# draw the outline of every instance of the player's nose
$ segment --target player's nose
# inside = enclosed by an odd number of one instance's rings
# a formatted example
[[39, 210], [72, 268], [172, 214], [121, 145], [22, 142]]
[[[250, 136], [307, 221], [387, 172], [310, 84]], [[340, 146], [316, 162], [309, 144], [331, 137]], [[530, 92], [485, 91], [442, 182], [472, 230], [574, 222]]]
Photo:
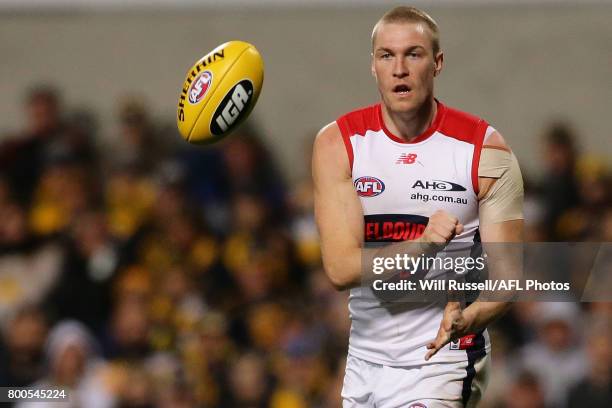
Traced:
[[408, 68], [403, 59], [399, 58], [397, 58], [393, 67], [393, 73], [394, 77], [401, 78], [405, 77], [409, 75], [409, 71]]

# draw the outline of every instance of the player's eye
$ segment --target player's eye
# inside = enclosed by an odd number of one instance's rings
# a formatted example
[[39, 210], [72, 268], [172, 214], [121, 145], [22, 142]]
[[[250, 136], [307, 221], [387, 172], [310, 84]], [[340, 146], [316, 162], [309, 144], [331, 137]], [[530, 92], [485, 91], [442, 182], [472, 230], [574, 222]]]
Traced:
[[383, 59], [390, 59], [392, 57], [390, 53], [384, 53], [380, 55], [380, 58]]
[[420, 54], [417, 52], [411, 52], [407, 55], [411, 58], [416, 58], [420, 57]]

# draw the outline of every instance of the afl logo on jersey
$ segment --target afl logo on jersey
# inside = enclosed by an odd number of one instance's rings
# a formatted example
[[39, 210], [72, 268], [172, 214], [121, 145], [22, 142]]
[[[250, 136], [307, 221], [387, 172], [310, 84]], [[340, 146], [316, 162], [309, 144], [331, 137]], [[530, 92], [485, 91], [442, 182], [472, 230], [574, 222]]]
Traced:
[[373, 177], [368, 176], [364, 176], [357, 179], [354, 183], [355, 188], [359, 196], [364, 197], [372, 197], [380, 195], [384, 191], [385, 187], [384, 183], [380, 179]]
[[188, 98], [190, 103], [194, 105], [199, 103], [203, 98], [206, 94], [212, 82], [212, 73], [209, 71], [204, 71], [199, 75], [195, 78], [189, 89], [188, 94]]

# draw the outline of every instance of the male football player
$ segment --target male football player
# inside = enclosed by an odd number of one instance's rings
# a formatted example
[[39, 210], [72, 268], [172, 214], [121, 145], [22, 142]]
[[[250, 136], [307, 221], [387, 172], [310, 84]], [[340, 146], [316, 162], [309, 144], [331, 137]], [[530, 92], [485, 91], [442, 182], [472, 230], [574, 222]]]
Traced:
[[[350, 289], [349, 308], [352, 323], [342, 398], [344, 407], [472, 407], [479, 401], [485, 386], [490, 346], [486, 327], [509, 307], [508, 301], [440, 302], [389, 302], [371, 297], [363, 272], [372, 269], [365, 260], [381, 255], [409, 253], [410, 257], [438, 253], [451, 243], [482, 243], [486, 252], [493, 249], [489, 243], [521, 243], [523, 230], [522, 211], [523, 185], [517, 161], [501, 134], [484, 120], [446, 105], [434, 97], [434, 85], [443, 68], [444, 56], [440, 46], [438, 25], [427, 13], [413, 7], [396, 7], [385, 14], [373, 28], [371, 70], [380, 94], [380, 103], [347, 113], [322, 129], [315, 140], [313, 156], [313, 175], [315, 190], [315, 212], [320, 234], [325, 272], [338, 290]], [[366, 249], [368, 243], [393, 243], [384, 249]], [[513, 262], [497, 252], [501, 264]]]

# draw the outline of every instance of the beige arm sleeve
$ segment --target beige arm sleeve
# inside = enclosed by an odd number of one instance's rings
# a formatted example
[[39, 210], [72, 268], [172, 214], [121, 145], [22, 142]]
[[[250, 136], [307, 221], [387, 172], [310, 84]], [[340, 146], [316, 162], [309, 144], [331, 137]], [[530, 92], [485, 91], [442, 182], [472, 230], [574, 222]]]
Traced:
[[485, 177], [497, 179], [486, 194], [479, 202], [479, 211], [481, 222], [486, 224], [495, 223], [512, 220], [523, 219], [523, 182], [521, 172], [516, 157], [512, 152], [501, 149], [486, 147], [482, 149], [479, 166], [479, 177]]

